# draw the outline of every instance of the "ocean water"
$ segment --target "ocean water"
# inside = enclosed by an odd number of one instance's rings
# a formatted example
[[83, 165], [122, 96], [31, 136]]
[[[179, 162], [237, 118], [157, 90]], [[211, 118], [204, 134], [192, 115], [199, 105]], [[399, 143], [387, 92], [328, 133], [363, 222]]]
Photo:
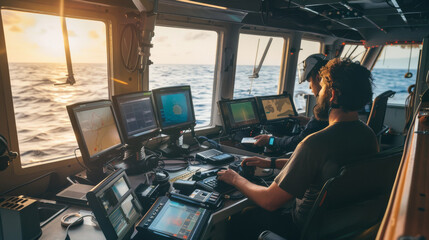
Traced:
[[[67, 71], [65, 64], [43, 63], [9, 63], [16, 124], [18, 130], [19, 150], [23, 164], [64, 157], [73, 155], [77, 145], [67, 112], [66, 106], [74, 103], [108, 98], [107, 75], [107, 68], [105, 64], [73, 64], [76, 81], [76, 85], [54, 85], [55, 83], [64, 82]], [[197, 124], [201, 126], [209, 124], [210, 120], [213, 87], [214, 65], [153, 65], [150, 69], [150, 89], [167, 86], [191, 84], [194, 108], [196, 114]], [[276, 95], [280, 68], [277, 66], [265, 66], [261, 69], [259, 78], [254, 80], [251, 95], [249, 91], [251, 83], [248, 77], [252, 72], [253, 66], [237, 66], [234, 93], [234, 98], [240, 98], [263, 95]], [[397, 92], [394, 98], [389, 99], [389, 103], [404, 104], [408, 86], [414, 83], [416, 71], [412, 71], [414, 78], [406, 79], [402, 76], [406, 73], [406, 69], [374, 69], [374, 96], [379, 94], [389, 89]], [[300, 84], [296, 83], [294, 97], [297, 110], [302, 112], [306, 106], [302, 94], [311, 94], [308, 83]]]

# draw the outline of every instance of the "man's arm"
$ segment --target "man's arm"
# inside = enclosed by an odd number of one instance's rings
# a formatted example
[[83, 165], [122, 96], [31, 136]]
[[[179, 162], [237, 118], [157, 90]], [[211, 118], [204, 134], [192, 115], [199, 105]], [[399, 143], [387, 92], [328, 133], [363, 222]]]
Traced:
[[312, 117], [305, 127], [298, 135], [281, 137], [281, 138], [276, 137], [274, 142], [274, 146], [278, 149], [283, 150], [281, 151], [288, 152], [293, 151], [302, 140], [309, 135], [318, 131], [319, 131], [328, 126], [328, 122], [326, 121], [320, 121]]
[[[269, 159], [258, 157], [248, 157], [250, 158], [243, 159], [242, 164], [243, 165], [260, 167], [261, 168], [270, 168], [271, 166], [271, 160]], [[288, 163], [289, 159], [277, 159], [275, 162], [275, 168], [277, 169], [281, 169]]]
[[250, 182], [244, 178], [234, 171], [229, 169], [218, 172], [218, 179], [224, 181], [229, 184], [234, 185], [241, 192], [258, 205], [263, 208], [269, 211], [273, 211], [276, 210], [292, 199], [293, 199], [293, 196], [281, 188], [274, 182], [268, 187], [259, 186]]

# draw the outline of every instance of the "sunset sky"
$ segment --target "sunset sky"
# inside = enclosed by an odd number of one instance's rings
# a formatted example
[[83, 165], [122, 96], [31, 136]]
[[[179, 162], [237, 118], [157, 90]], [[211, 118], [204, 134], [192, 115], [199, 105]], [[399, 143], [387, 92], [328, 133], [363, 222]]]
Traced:
[[[64, 46], [59, 17], [47, 15], [8, 10], [1, 10], [6, 39], [7, 53], [9, 62], [65, 62]], [[154, 47], [151, 51], [151, 60], [156, 64], [215, 64], [216, 51], [218, 34], [214, 31], [184, 29], [156, 26], [153, 41]], [[73, 63], [107, 63], [106, 44], [106, 25], [102, 22], [98, 21], [67, 18], [67, 25], [72, 59]], [[255, 57], [259, 39], [258, 62], [270, 37], [240, 34], [237, 65], [254, 65]], [[267, 56], [264, 65], [280, 65], [284, 39], [275, 37]], [[392, 50], [386, 54], [387, 58], [402, 59], [394, 65], [403, 66], [408, 64], [409, 49], [400, 49], [398, 46], [399, 52], [394, 54]], [[310, 54], [318, 51], [319, 43], [303, 41], [299, 58], [299, 62]], [[414, 50], [412, 66], [416, 63], [418, 51]]]

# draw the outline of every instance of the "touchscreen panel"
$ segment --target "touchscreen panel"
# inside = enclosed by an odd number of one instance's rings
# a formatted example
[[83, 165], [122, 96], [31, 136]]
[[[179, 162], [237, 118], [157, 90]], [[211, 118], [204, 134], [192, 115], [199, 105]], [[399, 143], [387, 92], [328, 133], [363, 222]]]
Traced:
[[198, 207], [186, 205], [176, 202], [169, 200], [154, 220], [149, 228], [150, 230], [160, 232], [181, 239], [186, 239], [190, 238], [199, 219], [206, 210]]

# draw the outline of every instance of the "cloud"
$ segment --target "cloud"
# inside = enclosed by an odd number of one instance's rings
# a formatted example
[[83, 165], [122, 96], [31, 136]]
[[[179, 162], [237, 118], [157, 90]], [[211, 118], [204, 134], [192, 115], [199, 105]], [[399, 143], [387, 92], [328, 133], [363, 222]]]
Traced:
[[94, 39], [98, 39], [99, 37], [98, 33], [94, 30], [90, 31], [89, 32], [89, 37]]
[[18, 24], [22, 21], [21, 20], [20, 16], [16, 13], [9, 11], [2, 11], [3, 20], [3, 24], [6, 26], [9, 25]]
[[154, 39], [157, 43], [161, 43], [167, 41], [168, 40], [168, 36], [161, 36], [159, 37], [155, 37], [155, 39]]
[[22, 32], [23, 30], [19, 27], [15, 25], [14, 25], [8, 29], [12, 32]]
[[21, 32], [25, 31], [26, 28], [35, 26], [36, 24], [36, 20], [33, 16], [29, 16], [29, 13], [25, 13], [17, 12], [10, 10], [3, 10], [2, 12], [3, 22], [4, 26], [12, 26], [8, 29], [13, 32]]
[[68, 36], [71, 37], [75, 37], [78, 35], [72, 30], [68, 30]]
[[196, 33], [190, 34], [186, 36], [185, 35], [185, 40], [196, 40], [205, 39], [211, 36], [210, 35], [209, 33], [208, 33], [203, 32], [199, 33]]

